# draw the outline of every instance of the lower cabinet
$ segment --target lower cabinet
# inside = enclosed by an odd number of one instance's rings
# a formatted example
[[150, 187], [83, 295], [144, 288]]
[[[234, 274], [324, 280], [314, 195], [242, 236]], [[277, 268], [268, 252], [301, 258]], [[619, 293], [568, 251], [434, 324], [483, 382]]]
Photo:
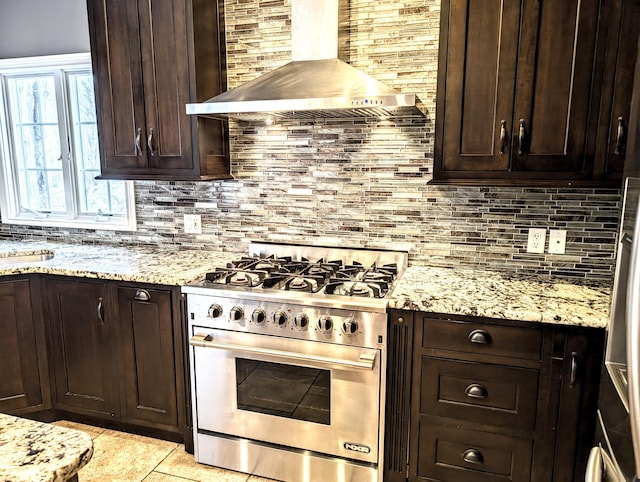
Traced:
[[[122, 378], [124, 385], [124, 393], [122, 418], [126, 421], [169, 430], [179, 425], [178, 400], [178, 385], [183, 386], [181, 370], [177, 365], [177, 356], [181, 353], [180, 334], [175, 332], [179, 327], [174, 324], [174, 313], [172, 292], [168, 290], [151, 289], [128, 287], [117, 287], [119, 341], [122, 357]], [[180, 405], [184, 405], [184, 400], [180, 398]]]
[[0, 282], [0, 345], [0, 364], [2, 371], [0, 378], [0, 412], [18, 414], [42, 408], [48, 390], [46, 364], [46, 344], [40, 308], [32, 303], [31, 286], [38, 283], [30, 278], [21, 279], [10, 279]]
[[110, 420], [136, 427], [169, 432], [182, 436], [185, 427], [183, 358], [181, 341], [180, 294], [177, 288], [94, 281], [84, 279], [48, 277], [46, 282], [47, 314], [50, 322], [51, 354], [54, 378], [54, 408], [69, 413]]
[[[599, 379], [604, 345], [604, 330], [468, 317], [454, 318], [417, 312], [392, 310], [390, 314], [388, 380], [395, 385], [387, 393], [387, 425], [385, 435], [385, 480], [389, 482], [412, 481], [490, 482], [498, 480], [541, 482], [583, 481], [587, 455], [593, 438]], [[402, 410], [408, 411], [408, 416], [398, 416]]]
[[93, 416], [106, 417], [119, 417], [117, 376], [119, 359], [114, 350], [116, 343], [115, 320], [107, 313], [109, 300], [107, 287], [104, 283], [80, 280], [63, 280], [48, 277], [46, 284], [48, 314], [51, 342], [51, 353], [54, 383], [54, 404], [57, 409]]

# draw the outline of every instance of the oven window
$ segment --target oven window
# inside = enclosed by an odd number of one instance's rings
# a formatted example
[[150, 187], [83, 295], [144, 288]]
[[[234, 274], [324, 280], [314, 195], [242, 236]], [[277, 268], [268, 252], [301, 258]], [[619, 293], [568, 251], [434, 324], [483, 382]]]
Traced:
[[323, 424], [330, 425], [330, 372], [325, 370], [260, 361], [236, 358], [237, 404], [239, 409], [288, 418]]

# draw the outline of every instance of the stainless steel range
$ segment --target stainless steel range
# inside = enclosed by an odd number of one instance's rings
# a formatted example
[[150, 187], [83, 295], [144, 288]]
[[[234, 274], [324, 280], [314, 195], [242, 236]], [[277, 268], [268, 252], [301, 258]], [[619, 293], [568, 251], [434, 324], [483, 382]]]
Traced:
[[407, 252], [267, 244], [250, 245], [248, 255], [206, 275], [206, 280], [183, 288], [187, 296], [195, 450], [197, 462], [285, 481], [381, 482], [382, 478], [387, 321], [386, 300], [407, 265]]

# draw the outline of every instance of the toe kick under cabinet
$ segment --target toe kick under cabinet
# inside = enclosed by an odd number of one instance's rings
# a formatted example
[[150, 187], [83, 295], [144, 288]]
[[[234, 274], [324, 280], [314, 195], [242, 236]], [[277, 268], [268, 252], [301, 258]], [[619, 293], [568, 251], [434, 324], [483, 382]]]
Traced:
[[599, 378], [604, 342], [604, 330], [591, 328], [468, 317], [455, 317], [391, 309], [389, 329], [389, 350], [387, 402], [387, 424], [385, 440], [385, 480], [389, 482], [411, 481], [482, 482], [508, 481], [519, 482], [564, 482], [584, 480], [587, 454], [593, 435]]

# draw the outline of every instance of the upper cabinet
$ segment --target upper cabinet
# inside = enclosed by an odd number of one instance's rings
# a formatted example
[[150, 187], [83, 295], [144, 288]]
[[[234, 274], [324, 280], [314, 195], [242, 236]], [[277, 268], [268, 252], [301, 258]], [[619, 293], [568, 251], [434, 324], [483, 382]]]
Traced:
[[87, 0], [101, 157], [101, 178], [110, 179], [230, 179], [228, 151], [228, 126], [222, 121], [186, 115], [186, 103], [205, 101], [225, 90], [224, 67], [224, 39], [223, 0], [156, 0], [125, 2], [118, 0]]
[[499, 0], [444, 0], [442, 4], [434, 177], [434, 181], [470, 184], [536, 185], [619, 185], [624, 157], [624, 125], [628, 116], [632, 70], [628, 65], [634, 61], [638, 27], [631, 10], [639, 8], [634, 0], [603, 2], [596, 0], [580, 0], [503, 2]]

